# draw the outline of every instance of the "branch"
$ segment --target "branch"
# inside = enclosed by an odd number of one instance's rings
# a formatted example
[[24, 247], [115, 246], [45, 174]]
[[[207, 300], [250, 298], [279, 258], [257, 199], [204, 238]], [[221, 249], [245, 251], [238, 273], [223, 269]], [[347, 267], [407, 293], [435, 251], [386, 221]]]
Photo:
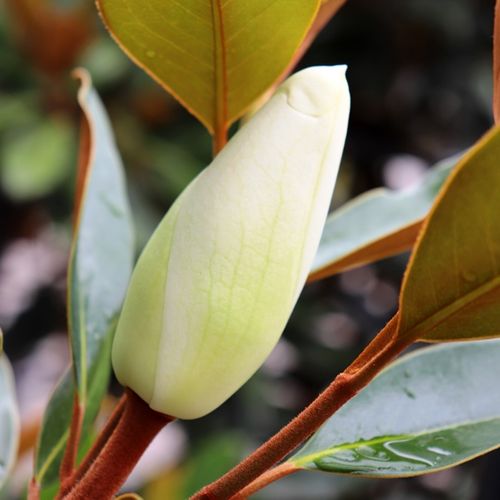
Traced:
[[70, 478], [73, 473], [76, 462], [82, 427], [83, 419], [83, 413], [82, 408], [79, 402], [78, 395], [75, 393], [69, 434], [64, 455], [62, 459], [59, 471], [61, 485]]
[[409, 338], [397, 338], [397, 332], [400, 316], [396, 315], [373, 340], [347, 370], [337, 376], [333, 382], [304, 410], [286, 426], [238, 465], [215, 482], [205, 487], [193, 496], [191, 500], [213, 500], [223, 498], [231, 498], [256, 479], [296, 448], [316, 430], [332, 415], [371, 381], [379, 372], [403, 350], [414, 341]]
[[286, 476], [301, 470], [301, 469], [294, 465], [295, 464], [285, 462], [267, 471], [258, 478], [244, 488], [238, 493], [231, 498], [231, 500], [243, 500], [272, 483]]
[[74, 484], [79, 481], [88, 470], [92, 464], [97, 458], [100, 453], [109, 440], [120, 420], [124, 410], [127, 397], [124, 394], [115, 407], [106, 424], [100, 433], [98, 437], [80, 465], [77, 471], [72, 471], [71, 475], [64, 478], [61, 477], [61, 487], [59, 496], [62, 497], [69, 492]]
[[85, 460], [72, 478], [72, 484], [67, 486], [57, 497], [66, 500], [72, 500], [112, 498], [123, 484], [150, 443], [161, 429], [167, 424], [173, 420], [173, 418], [152, 410], [144, 401], [131, 390], [127, 389], [123, 406], [111, 418], [116, 424], [110, 435], [98, 440], [106, 442], [104, 446], [93, 460], [95, 453], [90, 453], [90, 458]]

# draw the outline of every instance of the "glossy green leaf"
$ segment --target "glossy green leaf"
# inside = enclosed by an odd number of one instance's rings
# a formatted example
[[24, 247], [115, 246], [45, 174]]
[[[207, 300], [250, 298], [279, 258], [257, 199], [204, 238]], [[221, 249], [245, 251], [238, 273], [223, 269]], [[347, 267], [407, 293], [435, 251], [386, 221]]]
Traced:
[[74, 393], [74, 386], [73, 375], [69, 370], [63, 377], [56, 388], [45, 411], [42, 423], [41, 432], [38, 440], [35, 459], [35, 478], [37, 482], [42, 488], [56, 481], [58, 477], [58, 469], [68, 435], [71, 417]]
[[26, 200], [50, 194], [68, 176], [74, 152], [74, 136], [71, 124], [58, 119], [46, 119], [29, 128], [13, 130], [5, 139], [2, 150], [1, 167], [1, 181], [3, 189], [15, 200]]
[[332, 213], [327, 219], [320, 243], [310, 275], [309, 281], [320, 279], [348, 269], [399, 253], [408, 249], [413, 245], [426, 215], [443, 183], [459, 159], [454, 157], [443, 161], [430, 170], [423, 182], [415, 188], [406, 190], [396, 191], [381, 188], [366, 192]]
[[[49, 499], [52, 491], [57, 487], [59, 479], [59, 469], [69, 431], [74, 398], [74, 377], [72, 372], [68, 371], [62, 378], [55, 390], [46, 409], [44, 416], [35, 454], [35, 479], [41, 490], [42, 497], [46, 492]], [[110, 360], [111, 338], [109, 338], [95, 363], [95, 368], [89, 381], [89, 390], [82, 429], [82, 440], [80, 444], [80, 453], [88, 448], [92, 440], [92, 426], [99, 409], [100, 403], [107, 390], [110, 371]]]
[[133, 252], [133, 243], [130, 213], [126, 193], [123, 169], [105, 112], [97, 95], [92, 89], [88, 75], [81, 70], [82, 86], [78, 97], [84, 114], [84, 133], [82, 139], [81, 158], [84, 174], [78, 219], [70, 260], [70, 272], [68, 276], [70, 328], [74, 365], [74, 373], [66, 374], [54, 393], [46, 411], [37, 448], [35, 463], [35, 479], [43, 491], [51, 491], [58, 479], [58, 471], [68, 433], [76, 384], [78, 399], [84, 416], [82, 432], [83, 439], [80, 448], [88, 446], [93, 422], [108, 384], [110, 369], [110, 354], [112, 335], [131, 272]]
[[83, 82], [79, 95], [79, 101], [87, 121], [90, 133], [89, 148], [82, 155], [88, 161], [69, 266], [68, 286], [69, 322], [78, 396], [81, 404], [85, 405], [88, 389], [88, 381], [94, 370], [99, 354], [113, 332], [130, 277], [134, 250], [130, 209], [127, 196], [123, 168], [113, 137], [110, 125], [102, 104], [90, 85], [90, 79], [86, 73], [80, 72]]
[[497, 388], [500, 375], [500, 339], [432, 346], [403, 357], [380, 373], [368, 386], [346, 404], [321, 427], [297, 454], [288, 460], [299, 468], [377, 477], [411, 476], [428, 473], [453, 466], [476, 457], [500, 446], [500, 393]]
[[[1, 342], [0, 345], [0, 487], [4, 484], [16, 459], [19, 441], [20, 429], [19, 417], [15, 391], [14, 379], [11, 366], [5, 354], [1, 354]], [[1, 330], [0, 332], [0, 343], [1, 341]]]
[[225, 127], [241, 116], [252, 103], [257, 98], [280, 77], [306, 34], [319, 6], [319, 0], [251, 0], [192, 0], [181, 2], [177, 0], [150, 0], [146, 3], [139, 0], [97, 0], [104, 22], [121, 47], [133, 60], [179, 100], [211, 131]]
[[500, 127], [491, 131], [474, 146], [462, 159], [444, 187], [425, 224], [410, 261], [401, 292], [399, 336], [430, 341], [459, 340], [494, 337], [500, 335], [500, 175]]

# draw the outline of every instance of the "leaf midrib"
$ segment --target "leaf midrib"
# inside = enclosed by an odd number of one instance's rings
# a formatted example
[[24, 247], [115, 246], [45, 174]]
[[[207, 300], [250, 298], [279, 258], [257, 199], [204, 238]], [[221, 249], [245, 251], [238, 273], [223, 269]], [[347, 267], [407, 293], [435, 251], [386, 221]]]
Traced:
[[224, 26], [223, 6], [221, 4], [221, 0], [211, 0], [213, 21], [214, 38], [214, 42], [215, 94], [214, 110], [215, 122], [215, 133], [220, 130], [225, 130], [227, 122], [228, 111], [227, 94], [227, 63], [226, 44]]

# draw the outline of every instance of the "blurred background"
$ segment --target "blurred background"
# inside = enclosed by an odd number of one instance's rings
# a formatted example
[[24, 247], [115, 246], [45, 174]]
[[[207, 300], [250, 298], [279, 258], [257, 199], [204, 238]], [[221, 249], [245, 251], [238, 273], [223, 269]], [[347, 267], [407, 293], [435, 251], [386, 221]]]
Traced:
[[[5, 351], [13, 362], [24, 429], [21, 455], [14, 476], [1, 497], [8, 499], [22, 498], [31, 472], [32, 444], [50, 392], [69, 362], [66, 333], [65, 287], [79, 125], [75, 83], [69, 74], [76, 65], [88, 68], [110, 114], [127, 172], [136, 225], [138, 252], [175, 197], [211, 159], [211, 141], [203, 127], [124, 56], [103, 29], [91, 0], [6, 0], [0, 4], [0, 324], [5, 334]], [[398, 190], [418, 183], [432, 164], [468, 147], [491, 126], [491, 57], [493, 0], [349, 0], [302, 59], [300, 67], [321, 64], [349, 64], [348, 75], [352, 96], [352, 112], [346, 149], [334, 201], [335, 208], [365, 190], [384, 185]], [[279, 345], [259, 373], [222, 407], [202, 420], [171, 424], [155, 441], [126, 485], [148, 500], [181, 499], [218, 476], [282, 426], [346, 366], [395, 311], [399, 286], [408, 255], [402, 255], [307, 286]], [[495, 452], [463, 466], [421, 478], [377, 481], [306, 472], [284, 479], [255, 496], [260, 499], [308, 499], [312, 500], [401, 499], [483, 500], [500, 498], [500, 452]], [[121, 389], [113, 382], [105, 408], [110, 408]]]

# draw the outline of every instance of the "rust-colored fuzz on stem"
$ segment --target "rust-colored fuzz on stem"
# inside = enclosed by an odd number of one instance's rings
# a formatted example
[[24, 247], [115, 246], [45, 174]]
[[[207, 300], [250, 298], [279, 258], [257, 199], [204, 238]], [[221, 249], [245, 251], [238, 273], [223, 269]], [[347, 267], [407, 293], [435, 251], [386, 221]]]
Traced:
[[28, 488], [27, 499], [30, 500], [39, 500], [40, 498], [40, 489], [39, 485], [33, 477], [29, 484]]
[[247, 458], [215, 482], [205, 487], [192, 497], [191, 500], [218, 500], [232, 498], [292, 451], [311, 435], [315, 431], [332, 415], [364, 387], [392, 360], [403, 350], [411, 344], [413, 339], [396, 337], [399, 320], [398, 313], [373, 340], [346, 371], [338, 375], [330, 385], [304, 410], [288, 424]]
[[123, 414], [127, 398], [126, 394], [124, 394], [114, 409], [104, 427], [99, 434], [96, 440], [78, 468], [71, 476], [67, 477], [63, 480], [61, 478], [61, 487], [58, 499], [63, 498], [71, 489], [83, 476], [86, 473], [106, 444], [117, 426]]
[[495, 8], [494, 21], [493, 50], [493, 112], [496, 125], [500, 124], [500, 0], [497, 0]]
[[79, 479], [62, 498], [66, 500], [110, 500], [119, 490], [150, 443], [161, 429], [167, 424], [173, 420], [173, 418], [153, 410], [138, 396], [132, 391], [127, 388], [126, 397], [123, 409], [118, 412], [116, 426], [98, 455], [85, 472], [81, 473], [77, 470], [76, 475]]
[[61, 484], [62, 484], [73, 474], [77, 455], [80, 438], [83, 419], [83, 413], [78, 399], [78, 395], [75, 394], [73, 405], [73, 410], [69, 434], [65, 451], [61, 464], [59, 472]]
[[285, 462], [267, 471], [232, 497], [231, 500], [243, 500], [272, 483], [286, 476], [301, 470], [294, 464]]

